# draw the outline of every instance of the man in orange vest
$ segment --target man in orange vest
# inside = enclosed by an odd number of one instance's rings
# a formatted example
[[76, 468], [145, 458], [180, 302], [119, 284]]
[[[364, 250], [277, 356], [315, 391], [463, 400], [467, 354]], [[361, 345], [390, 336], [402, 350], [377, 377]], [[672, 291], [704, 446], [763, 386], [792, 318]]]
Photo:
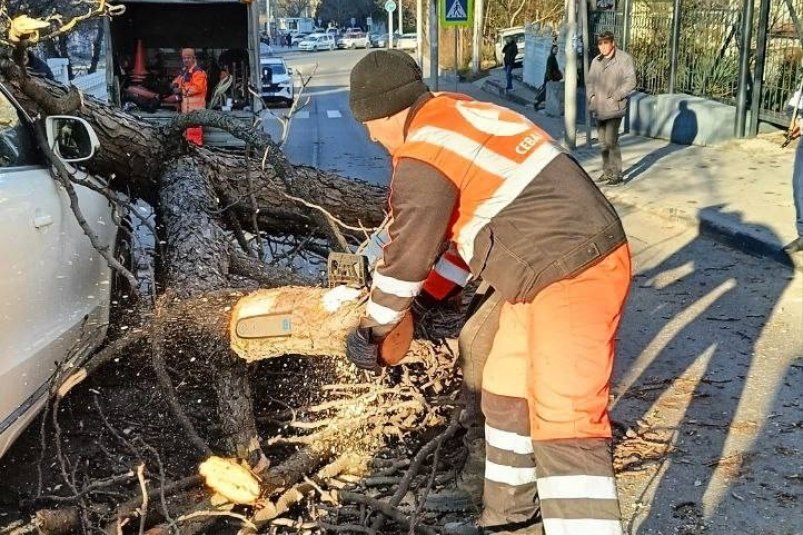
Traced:
[[424, 84], [419, 67], [410, 56], [395, 50], [378, 50], [366, 55], [351, 71], [350, 107], [355, 118], [364, 123], [372, 139], [383, 145], [392, 155], [393, 175], [390, 190], [390, 238], [376, 267], [365, 317], [347, 339], [347, 355], [359, 368], [376, 369], [381, 341], [409, 312], [414, 300], [423, 292], [429, 300], [445, 297], [472, 278], [481, 278], [496, 296], [495, 313], [486, 308], [479, 323], [469, 319], [471, 332], [461, 332], [461, 339], [474, 339], [489, 323], [496, 330], [487, 353], [469, 355], [467, 375], [480, 373], [486, 450], [483, 512], [472, 532], [541, 533], [548, 535], [617, 535], [622, 533], [611, 451], [611, 425], [607, 408], [616, 333], [631, 280], [630, 252], [618, 214], [573, 157], [526, 117], [505, 108], [457, 94], [432, 94]]
[[[186, 48], [181, 50], [182, 63], [184, 67], [179, 75], [172, 81], [172, 87], [181, 100], [181, 112], [186, 113], [193, 110], [206, 109], [207, 79], [207, 73], [198, 66], [194, 49]], [[201, 127], [186, 128], [185, 135], [187, 140], [198, 145], [203, 145], [203, 131]]]

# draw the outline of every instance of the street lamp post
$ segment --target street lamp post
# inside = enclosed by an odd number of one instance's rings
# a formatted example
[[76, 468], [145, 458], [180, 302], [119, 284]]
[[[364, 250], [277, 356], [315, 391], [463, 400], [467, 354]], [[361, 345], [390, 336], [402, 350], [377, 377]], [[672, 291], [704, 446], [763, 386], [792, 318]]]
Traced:
[[419, 66], [423, 69], [423, 0], [417, 0], [416, 5], [416, 58]]
[[268, 34], [268, 37], [271, 37], [270, 32], [270, 0], [265, 0], [265, 18], [267, 19], [265, 22], [265, 33]]
[[576, 103], [577, 93], [577, 70], [576, 53], [573, 41], [576, 31], [576, 0], [567, 0], [566, 4], [567, 8], [567, 14], [566, 41], [565, 46], [566, 58], [564, 96], [565, 103], [564, 110], [565, 143], [568, 149], [573, 151], [576, 147], [576, 121], [577, 107]]

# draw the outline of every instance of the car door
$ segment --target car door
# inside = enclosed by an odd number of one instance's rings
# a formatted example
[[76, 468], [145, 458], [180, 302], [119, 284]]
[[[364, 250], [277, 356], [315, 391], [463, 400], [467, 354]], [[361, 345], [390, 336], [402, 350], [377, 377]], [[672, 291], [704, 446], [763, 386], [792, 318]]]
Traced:
[[[68, 356], [79, 358], [103, 339], [108, 318], [110, 271], [104, 260], [95, 252], [71, 211], [68, 197], [49, 174], [27, 123], [10, 98], [0, 87], [0, 378], [0, 455], [32, 417], [46, 397], [49, 381], [57, 370], [56, 363], [64, 364]], [[112, 246], [117, 232], [109, 205], [104, 197], [83, 187], [75, 187], [84, 216], [103, 244]]]

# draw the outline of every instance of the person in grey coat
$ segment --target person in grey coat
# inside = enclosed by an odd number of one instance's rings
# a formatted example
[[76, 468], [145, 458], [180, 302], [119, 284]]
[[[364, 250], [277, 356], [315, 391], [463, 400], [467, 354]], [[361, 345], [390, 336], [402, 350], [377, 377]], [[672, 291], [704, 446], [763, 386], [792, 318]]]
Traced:
[[597, 181], [606, 182], [609, 186], [623, 183], [621, 151], [619, 145], [619, 129], [627, 108], [629, 98], [636, 86], [636, 77], [633, 59], [629, 54], [617, 48], [613, 33], [604, 31], [599, 37], [597, 42], [600, 54], [592, 60], [586, 83], [586, 88], [589, 110], [596, 119], [599, 139], [603, 160], [603, 172]]

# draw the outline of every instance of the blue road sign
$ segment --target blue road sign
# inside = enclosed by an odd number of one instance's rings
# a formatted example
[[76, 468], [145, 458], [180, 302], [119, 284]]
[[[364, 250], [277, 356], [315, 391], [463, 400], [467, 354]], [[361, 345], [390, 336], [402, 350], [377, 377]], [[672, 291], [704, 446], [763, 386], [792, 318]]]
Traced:
[[440, 25], [446, 27], [467, 27], [472, 25], [473, 19], [473, 0], [439, 0]]

